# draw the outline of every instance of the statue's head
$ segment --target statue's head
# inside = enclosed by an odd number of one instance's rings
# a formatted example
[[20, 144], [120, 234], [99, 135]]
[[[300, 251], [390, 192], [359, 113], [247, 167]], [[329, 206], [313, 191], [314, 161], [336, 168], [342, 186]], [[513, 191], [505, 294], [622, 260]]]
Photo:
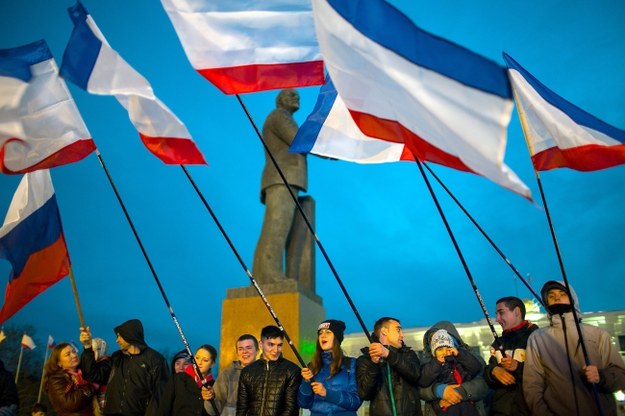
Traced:
[[276, 99], [276, 107], [285, 109], [292, 113], [293, 113], [299, 109], [299, 95], [297, 91], [293, 89], [283, 89], [278, 95]]

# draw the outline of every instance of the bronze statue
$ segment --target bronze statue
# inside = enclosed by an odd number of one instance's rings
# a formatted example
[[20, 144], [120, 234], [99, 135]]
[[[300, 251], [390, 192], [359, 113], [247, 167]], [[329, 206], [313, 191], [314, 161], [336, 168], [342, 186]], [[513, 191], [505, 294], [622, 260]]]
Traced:
[[[289, 277], [284, 271], [284, 255], [288, 237], [292, 227], [296, 213], [296, 206], [285, 184], [265, 150], [265, 165], [262, 175], [260, 200], [265, 206], [265, 211], [262, 229], [254, 254], [253, 269], [252, 274], [259, 283], [270, 283], [283, 281]], [[299, 94], [294, 89], [284, 89], [278, 95], [276, 101], [276, 107], [266, 118], [262, 131], [263, 139], [284, 175], [296, 197], [299, 191], [306, 192], [307, 188], [307, 164], [305, 155], [296, 153], [289, 153], [288, 149], [298, 131], [298, 126], [293, 117], [293, 113], [299, 109]]]

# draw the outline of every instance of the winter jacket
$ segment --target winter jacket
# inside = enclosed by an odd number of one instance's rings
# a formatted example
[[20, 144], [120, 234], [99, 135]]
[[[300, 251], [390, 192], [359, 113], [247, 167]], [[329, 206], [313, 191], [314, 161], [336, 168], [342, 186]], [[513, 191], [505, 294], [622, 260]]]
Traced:
[[19, 399], [17, 387], [12, 373], [5, 369], [4, 364], [0, 359], [0, 414], [13, 415], [17, 414], [19, 403]]
[[[469, 351], [463, 348], [458, 348], [458, 356], [452, 356], [446, 357], [444, 362], [440, 362], [436, 359], [431, 359], [421, 367], [421, 377], [418, 384], [422, 387], [429, 387], [436, 383], [441, 384], [462, 384], [471, 380], [480, 374], [483, 369], [483, 363]], [[436, 400], [431, 404], [437, 415], [461, 416], [478, 416], [479, 414], [473, 402], [469, 400], [465, 400], [455, 405], [443, 408], [442, 409]]]
[[[239, 380], [242, 368], [240, 361], [233, 361], [232, 364], [220, 372], [214, 385], [215, 398], [215, 402], [220, 412], [220, 416], [235, 416], [238, 391]], [[209, 410], [209, 414], [214, 413]]]
[[504, 331], [499, 339], [507, 356], [514, 358], [518, 362], [516, 370], [510, 373], [516, 378], [516, 383], [511, 385], [505, 385], [498, 381], [492, 374], [493, 370], [501, 360], [501, 355], [494, 342], [491, 348], [492, 355], [484, 372], [484, 379], [489, 386], [494, 391], [491, 401], [489, 414], [492, 416], [526, 416], [530, 414], [529, 409], [524, 399], [522, 386], [523, 378], [523, 370], [525, 362], [527, 341], [531, 333], [538, 329], [538, 326], [527, 321], [523, 321], [518, 328], [514, 328], [508, 331]]
[[81, 355], [80, 367], [83, 371], [84, 377], [90, 381], [107, 385], [104, 410], [104, 415], [143, 416], [152, 416], [156, 414], [161, 394], [169, 376], [168, 364], [161, 354], [147, 346], [143, 339], [143, 329], [139, 320], [131, 320], [115, 328], [115, 332], [121, 335], [124, 340], [139, 348], [140, 352], [134, 355], [119, 351], [114, 352], [108, 360], [96, 361], [93, 350], [86, 347]]
[[[549, 315], [550, 326], [533, 332], [528, 339], [527, 351], [523, 377], [523, 388], [526, 401], [533, 415], [547, 416], [552, 415], [575, 415], [586, 416], [599, 415], [591, 385], [587, 383], [581, 372], [585, 362], [572, 311], [559, 315]], [[606, 416], [616, 415], [616, 406], [613, 392], [625, 389], [625, 364], [611, 340], [609, 333], [597, 327], [579, 323], [590, 363], [599, 369], [600, 381], [595, 385], [602, 409], [602, 414]], [[574, 305], [578, 305], [577, 296], [571, 287], [571, 300]], [[575, 307], [580, 317], [579, 307]]]
[[275, 416], [279, 415], [288, 416], [299, 416], [299, 408], [297, 404], [297, 393], [301, 380], [300, 367], [281, 356], [277, 361], [267, 361], [261, 358], [242, 369], [239, 382], [239, 388], [237, 400], [237, 416]]
[[48, 374], [46, 380], [46, 391], [52, 406], [58, 416], [94, 416], [95, 407], [97, 403], [94, 396], [96, 392], [96, 387], [91, 383], [84, 380], [79, 381], [74, 377], [65, 371], [59, 371], [52, 374]]
[[374, 363], [369, 356], [368, 348], [362, 348], [363, 354], [357, 360], [357, 366], [356, 373], [358, 392], [361, 399], [370, 401], [369, 414], [373, 416], [387, 416], [393, 414], [389, 390], [389, 371], [397, 416], [422, 415], [418, 384], [420, 373], [420, 362], [416, 354], [411, 348], [404, 346], [399, 349], [389, 346], [389, 354], [383, 363]]
[[328, 352], [322, 352], [322, 367], [317, 374], [314, 375], [312, 381], [322, 383], [326, 390], [326, 396], [324, 397], [314, 394], [310, 382], [304, 381], [300, 384], [298, 395], [298, 403], [300, 407], [310, 409], [312, 416], [320, 416], [324, 415], [331, 416], [356, 416], [356, 412], [361, 404], [356, 385], [356, 360], [351, 357], [344, 357], [340, 371], [330, 378], [330, 366], [332, 362], [332, 353]]
[[[460, 386], [454, 389], [462, 396], [464, 401], [473, 401], [480, 415], [485, 415], [483, 400], [485, 399], [489, 391], [488, 387], [484, 380], [482, 372], [469, 381], [465, 382]], [[445, 329], [458, 343], [458, 349], [464, 349], [471, 352], [470, 346], [463, 341], [454, 325], [448, 321], [439, 321], [426, 331], [423, 338], [424, 354], [426, 363], [433, 358], [433, 353], [431, 349], [430, 340], [431, 336], [439, 329]], [[433, 405], [439, 402], [441, 398], [437, 394], [437, 390], [440, 391], [445, 384], [443, 383], [435, 383], [430, 387], [420, 388], [420, 397], [425, 403], [423, 411], [424, 416], [436, 415]], [[481, 362], [483, 367], [485, 367], [485, 362], [481, 356], [477, 354], [472, 354]]]
[[[197, 377], [194, 372], [193, 366], [189, 366], [184, 372], [176, 373], [169, 379], [162, 394], [157, 413], [158, 416], [207, 416], [205, 409], [205, 403], [202, 397], [200, 385], [198, 386]], [[206, 379], [206, 385], [212, 386], [214, 382], [210, 373]]]

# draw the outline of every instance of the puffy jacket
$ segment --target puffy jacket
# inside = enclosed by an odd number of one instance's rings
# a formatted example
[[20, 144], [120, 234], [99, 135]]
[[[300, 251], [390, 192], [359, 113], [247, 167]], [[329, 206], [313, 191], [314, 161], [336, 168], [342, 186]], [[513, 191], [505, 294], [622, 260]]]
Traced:
[[299, 387], [298, 398], [298, 403], [301, 408], [311, 409], [311, 416], [320, 416], [324, 415], [331, 416], [356, 416], [356, 410], [360, 407], [361, 402], [356, 385], [356, 360], [351, 357], [344, 357], [340, 371], [330, 378], [330, 366], [332, 362], [332, 353], [325, 351], [322, 355], [322, 361], [323, 365], [317, 374], [313, 377], [312, 381], [321, 382], [326, 389], [326, 396], [324, 397], [314, 394], [310, 383], [303, 381]]
[[299, 408], [297, 404], [297, 393], [301, 380], [300, 367], [281, 356], [277, 361], [267, 361], [262, 358], [247, 366], [242, 369], [239, 381], [239, 388], [237, 400], [237, 416], [295, 416], [299, 415]]
[[[479, 375], [461, 385], [455, 389], [462, 397], [464, 401], [470, 401], [475, 402], [475, 405], [480, 415], [486, 415], [484, 407], [483, 401], [487, 396], [489, 389], [483, 378], [482, 370]], [[448, 321], [439, 321], [425, 332], [423, 339], [425, 361], [433, 359], [433, 353], [431, 349], [430, 339], [432, 334], [440, 329], [445, 329], [459, 344], [459, 349], [464, 349], [470, 352], [470, 346], [463, 341], [454, 325]], [[436, 389], [440, 386], [440, 383], [435, 383], [430, 387], [420, 388], [420, 398], [426, 402], [423, 414], [427, 416], [436, 414], [432, 405], [440, 400], [436, 393]], [[482, 363], [482, 367], [485, 367], [485, 362], [480, 355], [473, 354]]]
[[369, 414], [373, 416], [387, 416], [393, 414], [389, 390], [389, 369], [396, 412], [399, 416], [422, 415], [418, 385], [418, 380], [420, 376], [420, 362], [415, 352], [405, 345], [399, 349], [389, 346], [389, 355], [384, 363], [379, 364], [372, 361], [368, 353], [368, 348], [362, 348], [363, 355], [358, 358], [356, 372], [358, 392], [361, 399], [370, 401]]
[[81, 383], [75, 383], [70, 374], [64, 371], [60, 371], [48, 375], [46, 381], [46, 391], [51, 404], [58, 416], [94, 416], [94, 407], [98, 405], [94, 400], [94, 396], [96, 389], [91, 383], [84, 381]]
[[500, 338], [507, 356], [513, 357], [518, 362], [517, 369], [511, 373], [516, 378], [516, 383], [511, 385], [505, 385], [498, 381], [492, 374], [493, 369], [497, 366], [500, 361], [500, 357], [494, 353], [496, 347], [493, 343], [491, 350], [493, 353], [484, 372], [484, 380], [494, 391], [491, 402], [489, 415], [494, 416], [514, 415], [523, 416], [529, 415], [529, 409], [524, 399], [522, 385], [527, 343], [529, 337], [532, 332], [538, 329], [538, 326], [525, 320], [520, 327], [503, 332]]

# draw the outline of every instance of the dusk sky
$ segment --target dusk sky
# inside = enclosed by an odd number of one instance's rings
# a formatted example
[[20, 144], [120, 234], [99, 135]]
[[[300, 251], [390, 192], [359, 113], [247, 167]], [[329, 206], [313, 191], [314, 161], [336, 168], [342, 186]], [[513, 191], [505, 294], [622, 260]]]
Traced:
[[[459, 322], [479, 321], [484, 316], [416, 164], [407, 162], [382, 165], [361, 165], [309, 156], [309, 194], [316, 200], [316, 232], [367, 326], [383, 315], [399, 317], [404, 327], [427, 326], [443, 319]], [[112, 97], [94, 96], [69, 83], [69, 88], [112, 176], [192, 348], [206, 342], [219, 347], [221, 307], [227, 288], [248, 286], [250, 281], [179, 166], [166, 166], [144, 148], [123, 107]], [[393, 0], [394, 4], [423, 29], [458, 43], [503, 65], [503, 50], [559, 95], [615, 127], [625, 130], [625, 3], [620, 0], [519, 2]], [[264, 210], [259, 200], [260, 176], [264, 164], [263, 147], [235, 96], [226, 96], [192, 69], [169, 20], [158, 0], [82, 1], [113, 48], [151, 83], [156, 95], [182, 120], [210, 164], [188, 169], [250, 270]], [[183, 347], [165, 304], [95, 153], [77, 163], [52, 169], [52, 177], [85, 318], [95, 336], [104, 337], [115, 351], [113, 327], [130, 318], [142, 319], [148, 343], [169, 354]], [[560, 169], [540, 174], [570, 284], [578, 291], [582, 311], [625, 309], [623, 282], [625, 275], [625, 165], [592, 173]], [[532, 190], [535, 204], [478, 176], [435, 165], [431, 167], [538, 292], [545, 280], [562, 279], [538, 187], [515, 109], [510, 123], [505, 161]], [[432, 183], [489, 312], [494, 315], [494, 301], [503, 296], [531, 297], [529, 292], [438, 184]], [[66, 10], [74, 0], [3, 0], [0, 4], [0, 48], [11, 48], [45, 38], [59, 66], [72, 26]], [[78, 341], [79, 322], [69, 280], [65, 278], [18, 312], [5, 325], [32, 324], [36, 329], [35, 340], [42, 344], [50, 333], [57, 341]], [[325, 261], [317, 252], [317, 293], [322, 297], [327, 317], [346, 320], [348, 333], [363, 332]], [[277, 91], [241, 95], [259, 129], [273, 107]], [[0, 175], [0, 217], [4, 217], [21, 176]], [[298, 88], [302, 103], [295, 117], [300, 125], [313, 108], [320, 87]], [[9, 263], [0, 259], [0, 288], [8, 282]]]

